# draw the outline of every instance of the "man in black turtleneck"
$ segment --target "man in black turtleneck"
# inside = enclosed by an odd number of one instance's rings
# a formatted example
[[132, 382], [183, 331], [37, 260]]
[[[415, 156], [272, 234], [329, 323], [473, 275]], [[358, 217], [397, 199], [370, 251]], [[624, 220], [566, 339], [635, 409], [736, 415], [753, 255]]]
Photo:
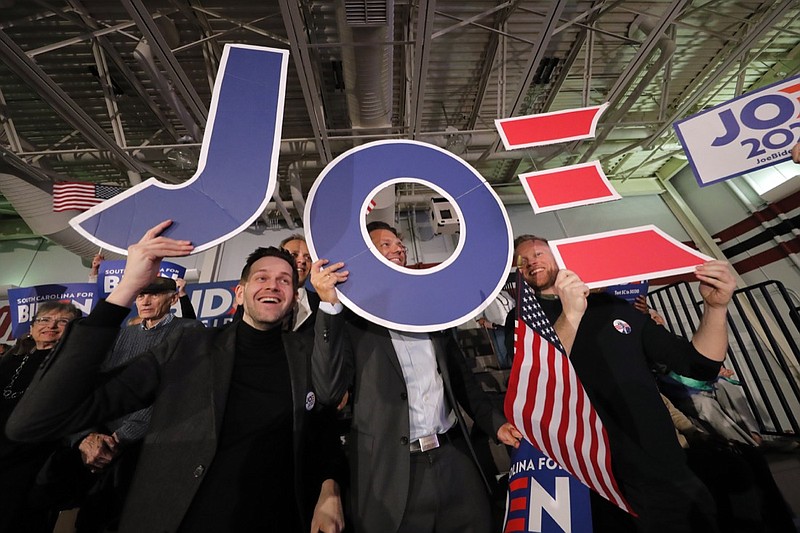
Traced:
[[87, 318], [71, 327], [63, 344], [42, 369], [7, 426], [8, 436], [20, 440], [40, 440], [68, 434], [153, 403], [153, 416], [123, 515], [120, 531], [315, 531], [338, 532], [344, 525], [337, 481], [342, 470], [332, 416], [319, 408], [310, 379], [311, 339], [284, 331], [285, 318], [293, 307], [299, 277], [291, 256], [275, 248], [259, 248], [249, 256], [236, 289], [237, 303], [244, 308], [242, 318], [221, 329], [182, 329], [109, 376], [99, 375], [101, 362], [135, 296], [157, 276], [161, 258], [187, 255], [192, 249], [191, 243], [158, 236], [171, 223], [167, 220], [148, 231], [140, 242], [130, 247], [125, 274], [117, 288]]

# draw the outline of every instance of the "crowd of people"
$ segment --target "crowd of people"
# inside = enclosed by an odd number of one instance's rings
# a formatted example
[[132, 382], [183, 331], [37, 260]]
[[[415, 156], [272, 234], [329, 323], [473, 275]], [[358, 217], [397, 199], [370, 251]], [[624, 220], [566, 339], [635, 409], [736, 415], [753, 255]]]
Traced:
[[[246, 258], [235, 293], [238, 309], [234, 321], [220, 328], [205, 328], [184, 305], [181, 319], [169, 312], [179, 299], [183, 284], [158, 276], [161, 259], [189, 255], [192, 243], [162, 236], [170, 221], [153, 226], [129, 251], [124, 275], [118, 286], [83, 319], [73, 305], [40, 304], [30, 334], [0, 359], [0, 423], [6, 428], [0, 440], [0, 531], [51, 532], [59, 509], [79, 507], [76, 531], [89, 531], [464, 532], [500, 531], [489, 502], [492, 483], [470, 439], [470, 425], [512, 450], [523, 438], [477, 382], [452, 332], [412, 333], [388, 329], [345, 309], [335, 288], [341, 283], [370, 283], [350, 275], [344, 262], [312, 261], [303, 235], [293, 234], [275, 247], [258, 248]], [[772, 482], [717, 484], [706, 468], [716, 456], [722, 469], [734, 467], [755, 480], [768, 474], [756, 458], [737, 462], [731, 446], [712, 448], [703, 443], [730, 441], [692, 418], [679, 417], [681, 401], [664, 399], [658, 385], [665, 377], [709, 384], [719, 377], [727, 348], [726, 309], [736, 285], [729, 264], [713, 260], [695, 269], [705, 313], [691, 341], [673, 335], [641, 310], [607, 294], [590, 291], [576, 273], [558, 268], [545, 238], [525, 234], [515, 240], [515, 264], [536, 295], [608, 432], [614, 477], [635, 514], [629, 515], [594, 494], [591, 509], [595, 532], [781, 531], [792, 524], [787, 507], [772, 506], [781, 496]], [[375, 251], [398, 267], [406, 267], [406, 248], [394, 227], [374, 221], [366, 229]], [[513, 304], [506, 302], [496, 312], [483, 315], [484, 327], [514, 337], [502, 323], [513, 324]], [[344, 431], [340, 422], [343, 408], [352, 414]], [[139, 320], [125, 323], [135, 302]], [[500, 334], [493, 339], [496, 349], [507, 344]], [[740, 446], [758, 447], [753, 435]], [[500, 362], [510, 366], [513, 349]]]

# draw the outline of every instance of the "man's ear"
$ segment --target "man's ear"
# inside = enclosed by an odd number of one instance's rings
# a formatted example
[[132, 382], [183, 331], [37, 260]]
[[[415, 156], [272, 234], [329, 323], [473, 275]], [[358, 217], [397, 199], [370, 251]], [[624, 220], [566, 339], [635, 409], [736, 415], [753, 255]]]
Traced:
[[170, 306], [174, 305], [178, 302], [179, 298], [178, 294], [176, 293], [174, 293], [171, 297], [170, 302]]
[[237, 306], [241, 306], [243, 304], [244, 300], [244, 285], [240, 283], [235, 288], [235, 300], [237, 304]]

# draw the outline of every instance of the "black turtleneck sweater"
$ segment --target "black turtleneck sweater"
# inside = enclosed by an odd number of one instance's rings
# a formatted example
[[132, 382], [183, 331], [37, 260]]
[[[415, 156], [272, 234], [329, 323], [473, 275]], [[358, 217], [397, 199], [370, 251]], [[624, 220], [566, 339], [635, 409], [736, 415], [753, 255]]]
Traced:
[[290, 375], [279, 327], [260, 332], [242, 321], [237, 324], [236, 350], [229, 390], [215, 457], [179, 529], [184, 532], [259, 531], [297, 531], [300, 524], [295, 496], [292, 427], [292, 400]]

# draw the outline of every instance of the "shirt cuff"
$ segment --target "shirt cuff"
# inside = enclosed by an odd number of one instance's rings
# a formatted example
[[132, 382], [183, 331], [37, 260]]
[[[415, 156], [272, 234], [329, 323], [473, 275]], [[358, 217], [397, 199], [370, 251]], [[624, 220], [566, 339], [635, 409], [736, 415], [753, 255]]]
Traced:
[[343, 306], [339, 301], [335, 304], [330, 304], [332, 303], [322, 301], [319, 305], [319, 310], [327, 314], [334, 315], [341, 313], [343, 310]]

